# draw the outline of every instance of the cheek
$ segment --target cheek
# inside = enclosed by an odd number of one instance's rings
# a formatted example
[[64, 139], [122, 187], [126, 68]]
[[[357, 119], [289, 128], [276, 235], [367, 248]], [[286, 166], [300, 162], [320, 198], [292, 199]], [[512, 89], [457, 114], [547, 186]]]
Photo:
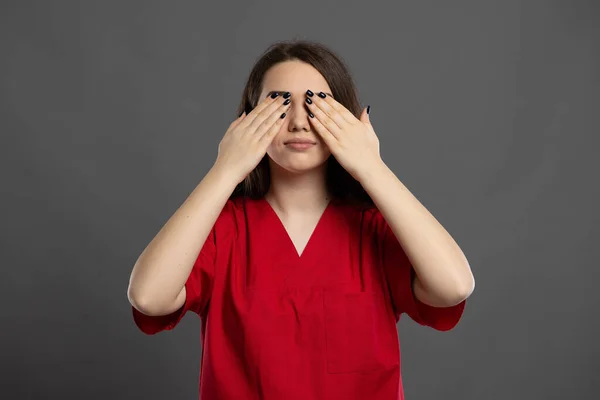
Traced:
[[328, 158], [331, 153], [330, 149], [328, 147], [325, 143], [320, 137], [319, 140], [319, 150], [323, 157]]
[[276, 146], [279, 142], [280, 143], [283, 137], [284, 130], [285, 130], [283, 126], [282, 126], [273, 139], [270, 145], [269, 144], [269, 148]]
[[281, 142], [282, 136], [283, 138], [282, 133], [286, 128], [282, 126], [279, 131], [270, 144], [267, 149], [267, 154], [271, 156], [272, 154], [276, 153], [280, 150], [283, 145]]
[[267, 148], [267, 153], [270, 153], [277, 152], [280, 145], [276, 137], [270, 144]]

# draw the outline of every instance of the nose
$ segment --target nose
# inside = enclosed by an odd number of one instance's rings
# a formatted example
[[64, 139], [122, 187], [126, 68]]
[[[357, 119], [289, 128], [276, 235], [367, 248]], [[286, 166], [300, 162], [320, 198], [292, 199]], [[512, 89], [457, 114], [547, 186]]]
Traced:
[[293, 132], [301, 132], [299, 131], [309, 132], [311, 128], [309, 120], [308, 111], [304, 103], [304, 97], [301, 95], [295, 94], [292, 97], [292, 102], [291, 106], [288, 110], [288, 131]]

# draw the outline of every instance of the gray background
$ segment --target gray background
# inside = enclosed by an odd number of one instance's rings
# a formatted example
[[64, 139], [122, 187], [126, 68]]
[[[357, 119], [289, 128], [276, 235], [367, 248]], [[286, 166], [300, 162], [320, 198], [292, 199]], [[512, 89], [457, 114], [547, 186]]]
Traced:
[[328, 44], [347, 61], [357, 81], [363, 103], [372, 105], [371, 119], [380, 138], [384, 160], [458, 241], [470, 260], [478, 284], [460, 326], [448, 333], [438, 333], [407, 320], [400, 323], [406, 399], [597, 399], [600, 386], [598, 287], [599, 194], [597, 149], [600, 130], [600, 3], [592, 1], [473, 0], [469, 1], [297, 1], [225, 2], [221, 5], [197, 1], [3, 1], [0, 14], [1, 210], [1, 397], [8, 399], [192, 399], [197, 397], [200, 349], [199, 319], [190, 314], [175, 331], [148, 337], [134, 328], [126, 295], [129, 274], [138, 255], [212, 165], [219, 141], [234, 115], [247, 74], [259, 54], [276, 39], [309, 38]]

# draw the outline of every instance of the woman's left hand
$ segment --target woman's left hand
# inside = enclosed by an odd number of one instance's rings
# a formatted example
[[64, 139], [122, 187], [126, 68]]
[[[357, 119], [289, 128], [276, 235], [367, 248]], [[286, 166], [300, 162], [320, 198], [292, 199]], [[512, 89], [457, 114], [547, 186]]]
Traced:
[[358, 120], [350, 111], [331, 97], [321, 92], [312, 96], [307, 91], [306, 104], [310, 113], [310, 122], [328, 147], [333, 155], [343, 168], [351, 174], [359, 183], [362, 177], [367, 175], [371, 169], [379, 168], [383, 163], [380, 154], [379, 141], [369, 119], [368, 111], [364, 108]]

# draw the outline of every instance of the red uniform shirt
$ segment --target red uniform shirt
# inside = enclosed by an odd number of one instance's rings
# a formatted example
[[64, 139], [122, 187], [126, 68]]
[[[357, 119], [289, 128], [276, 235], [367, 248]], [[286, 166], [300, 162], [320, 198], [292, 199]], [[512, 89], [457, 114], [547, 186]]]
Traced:
[[133, 309], [135, 323], [147, 335], [174, 328], [189, 309], [202, 317], [201, 339], [203, 351], [199, 392], [202, 400], [337, 400], [392, 400], [403, 399], [399, 347], [396, 323], [404, 312], [418, 323], [440, 330], [448, 330], [455, 326], [461, 317], [465, 302], [451, 308], [433, 308], [418, 301], [413, 295], [411, 282], [412, 268], [400, 245], [377, 208], [364, 209], [333, 201], [328, 205], [303, 252], [299, 255], [279, 218], [267, 201], [242, 198], [228, 201], [202, 249], [186, 284], [187, 300], [179, 311], [165, 317], [149, 317]]

